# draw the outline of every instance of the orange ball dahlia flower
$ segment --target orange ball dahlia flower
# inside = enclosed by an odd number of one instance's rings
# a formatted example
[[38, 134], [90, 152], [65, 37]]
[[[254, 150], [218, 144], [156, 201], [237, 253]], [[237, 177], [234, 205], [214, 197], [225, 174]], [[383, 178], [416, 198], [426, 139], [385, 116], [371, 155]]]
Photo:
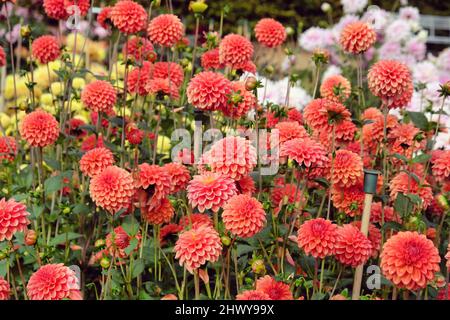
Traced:
[[339, 41], [344, 51], [354, 54], [359, 54], [363, 53], [369, 49], [376, 41], [376, 34], [372, 27], [368, 24], [363, 22], [357, 21], [346, 25], [341, 32]]
[[156, 58], [156, 53], [152, 44], [149, 40], [144, 37], [137, 36], [133, 36], [126, 42], [123, 48], [123, 55], [126, 56], [131, 57], [135, 59], [135, 61], [149, 61], [153, 62]]
[[13, 137], [7, 136], [2, 136], [4, 137], [0, 137], [0, 163], [1, 163], [3, 159], [11, 162], [15, 160], [14, 159], [17, 153], [17, 145], [16, 141]]
[[105, 169], [110, 166], [114, 165], [114, 158], [113, 154], [109, 149], [102, 147], [98, 148], [94, 148], [83, 155], [79, 162], [82, 173], [91, 178], [100, 173]]
[[321, 131], [326, 130], [331, 133], [332, 128], [332, 124], [338, 124], [342, 121], [351, 120], [351, 114], [345, 106], [338, 102], [333, 101], [326, 99], [313, 99], [305, 108], [303, 114], [306, 124], [314, 130]]
[[153, 78], [170, 79], [170, 82], [178, 87], [183, 84], [184, 76], [184, 71], [182, 67], [178, 63], [170, 62], [156, 62], [153, 67]]
[[80, 291], [79, 290], [79, 281], [74, 271], [60, 263], [61, 264], [50, 264], [44, 265], [31, 275], [26, 288], [28, 297], [32, 300], [61, 300], [65, 299], [78, 300], [82, 300]]
[[236, 300], [271, 300], [268, 294], [265, 293], [261, 291], [255, 290], [246, 290], [236, 296]]
[[194, 76], [190, 81], [186, 90], [189, 104], [190, 103], [196, 108], [204, 110], [221, 110], [227, 107], [228, 102], [228, 98], [232, 91], [232, 85], [230, 81], [221, 74], [209, 71], [204, 71]]
[[338, 228], [337, 235], [338, 233], [337, 240], [335, 246], [335, 256], [338, 261], [345, 265], [356, 267], [361, 264], [363, 264], [368, 260], [372, 253], [372, 245], [370, 240], [355, 226], [350, 224], [347, 224], [343, 226]]
[[240, 81], [235, 81], [231, 83], [232, 91], [231, 96], [227, 105], [222, 111], [225, 116], [235, 119], [238, 119], [246, 115], [248, 111], [254, 109], [257, 103], [257, 100], [254, 94], [245, 88], [245, 83]]
[[52, 144], [58, 139], [59, 133], [59, 125], [57, 121], [53, 115], [42, 110], [39, 109], [26, 115], [22, 121], [20, 128], [20, 133], [22, 137], [28, 142], [28, 144], [34, 147], [44, 147]]
[[67, 19], [68, 15], [67, 10], [66, 12], [65, 0], [44, 0], [43, 3], [44, 10], [48, 17], [52, 18], [53, 19], [60, 20]]
[[306, 254], [321, 259], [334, 254], [334, 249], [337, 238], [337, 225], [333, 224], [330, 220], [326, 220], [322, 218], [315, 218], [317, 219], [312, 219], [305, 222], [299, 227], [297, 241], [299, 248], [303, 249]]
[[335, 157], [334, 162], [334, 166], [331, 179], [333, 183], [339, 186], [343, 187], [347, 187], [351, 186], [355, 184], [360, 180], [363, 175], [363, 163], [361, 157], [357, 154], [351, 151], [347, 150], [338, 150]]
[[252, 43], [246, 38], [240, 35], [236, 34], [229, 34], [224, 37], [220, 43], [219, 48], [219, 56], [220, 62], [234, 68], [237, 66], [241, 66], [249, 61], [253, 57], [254, 49]]
[[100, 12], [97, 16], [97, 21], [100, 26], [105, 29], [109, 29], [112, 24], [112, 22], [110, 16], [112, 8], [113, 7], [107, 6], [105, 7], [103, 7]]
[[179, 88], [175, 84], [170, 82], [168, 78], [164, 79], [160, 78], [155, 78], [150, 80], [149, 81], [145, 86], [145, 89], [149, 94], [154, 95], [162, 95], [162, 96], [166, 95], [175, 100], [179, 98]]
[[215, 69], [223, 69], [224, 65], [220, 63], [219, 56], [219, 51], [218, 47], [213, 49], [209, 50], [202, 54], [201, 59], [201, 64], [202, 68], [206, 70]]
[[286, 39], [287, 35], [286, 31], [283, 25], [279, 22], [271, 18], [264, 18], [259, 20], [254, 29], [255, 35], [258, 42], [267, 47], [272, 48], [277, 47], [283, 44]]
[[110, 13], [110, 18], [114, 26], [121, 32], [125, 34], [131, 34], [136, 33], [144, 29], [147, 22], [147, 13], [145, 9], [139, 4], [133, 1], [129, 0], [119, 0], [113, 7]]
[[439, 264], [441, 260], [437, 249], [431, 240], [427, 239], [425, 235], [422, 235], [416, 232], [407, 231], [405, 232], [400, 232], [388, 239], [384, 245], [381, 255], [381, 268], [384, 275], [387, 279], [393, 282], [396, 287], [412, 290], [418, 290], [426, 287], [428, 282], [433, 280], [436, 272], [440, 270]]
[[422, 199], [422, 205], [425, 210], [432, 202], [433, 200], [433, 195], [432, 190], [428, 183], [425, 179], [421, 187], [418, 182], [406, 172], [399, 172], [390, 182], [390, 196], [392, 201], [395, 201], [399, 193], [408, 194], [414, 194], [418, 196]]
[[316, 168], [323, 168], [327, 167], [330, 161], [326, 151], [321, 144], [309, 138], [305, 137], [306, 138], [298, 138], [290, 140], [282, 144], [280, 152], [280, 157], [287, 157], [290, 159], [295, 161], [298, 165], [306, 170]]
[[49, 35], [45, 35], [35, 39], [32, 43], [32, 56], [36, 59], [42, 64], [46, 64], [55, 60], [60, 56], [60, 48], [56, 37]]
[[263, 277], [256, 280], [256, 290], [264, 293], [268, 295], [271, 300], [293, 300], [293, 296], [288, 285], [280, 281], [276, 281], [273, 277], [267, 275]]
[[169, 175], [171, 179], [171, 193], [173, 193], [177, 192], [181, 190], [185, 190], [186, 186], [190, 179], [190, 173], [187, 167], [179, 163], [167, 163], [163, 167]]
[[266, 222], [266, 214], [261, 203], [256, 199], [248, 195], [243, 194], [234, 196], [224, 205], [223, 209], [222, 218], [226, 229], [236, 236], [244, 238], [250, 238], [262, 230]]
[[361, 178], [356, 184], [346, 187], [341, 187], [337, 185], [333, 185], [331, 189], [331, 196], [333, 203], [334, 207], [343, 212], [347, 215], [351, 217], [358, 216], [362, 214], [363, 207], [364, 201], [365, 196], [363, 188], [363, 182]]
[[209, 172], [202, 175], [196, 175], [189, 183], [187, 189], [187, 196], [192, 207], [197, 207], [200, 212], [204, 212], [206, 210], [210, 210], [217, 212], [232, 197], [237, 194], [237, 189], [233, 180], [218, 173], [211, 173]]
[[305, 128], [296, 121], [282, 121], [275, 125], [275, 129], [279, 129], [279, 140], [280, 144], [284, 144], [283, 143], [292, 139], [309, 137], [309, 136]]
[[151, 20], [147, 30], [147, 32], [151, 41], [156, 44], [167, 47], [172, 47], [179, 41], [183, 38], [184, 32], [184, 27], [180, 19], [176, 15], [170, 14], [161, 14]]
[[134, 251], [138, 251], [140, 244], [141, 236], [139, 232], [135, 235], [129, 235], [122, 226], [117, 226], [119, 227], [114, 228], [113, 232], [110, 232], [106, 237], [106, 249], [112, 256], [121, 258], [125, 258], [129, 256], [125, 250], [130, 246], [130, 242], [134, 239], [138, 240], [136, 247], [135, 246]]
[[14, 234], [19, 231], [25, 231], [30, 223], [28, 219], [29, 214], [25, 205], [21, 203], [17, 202], [13, 199], [7, 201], [3, 197], [0, 201], [0, 242], [7, 240], [11, 240]]
[[443, 181], [449, 179], [450, 175], [450, 150], [444, 150], [444, 151], [440, 153], [438, 157], [435, 158], [432, 162], [432, 173], [434, 177], [435, 177], [437, 181]]
[[115, 214], [122, 209], [127, 209], [135, 192], [134, 182], [130, 173], [123, 169], [116, 166], [109, 166], [100, 173], [93, 177], [90, 183], [90, 196], [97, 205], [103, 208], [112, 214]]
[[4, 278], [0, 276], [0, 300], [9, 300], [10, 294], [10, 286], [9, 284]]
[[[369, 226], [368, 232], [368, 236], [367, 236], [370, 241], [372, 245], [372, 250], [371, 257], [376, 258], [380, 249], [382, 235], [380, 229], [379, 229], [374, 225], [370, 223]], [[359, 229], [361, 229], [361, 221], [353, 221], [355, 222], [351, 223]]]
[[141, 213], [144, 220], [151, 224], [155, 225], [159, 225], [165, 223], [169, 223], [172, 218], [173, 218], [174, 214], [174, 209], [171, 203], [168, 198], [164, 198], [158, 201], [157, 201], [155, 205], [151, 206], [148, 208], [141, 208]]
[[108, 113], [114, 107], [117, 98], [117, 94], [115, 89], [109, 82], [101, 80], [95, 80], [84, 87], [84, 88], [81, 94], [81, 99], [84, 105], [91, 111]]
[[127, 81], [127, 86], [128, 92], [132, 93], [136, 93], [141, 96], [146, 96], [149, 92], [148, 82], [152, 79], [153, 65], [150, 61], [143, 61], [142, 66], [133, 68], [128, 74]]
[[205, 224], [196, 226], [189, 230], [180, 233], [174, 248], [175, 253], [175, 259], [179, 259], [179, 264], [187, 269], [191, 273], [192, 273], [207, 262], [216, 262], [221, 254], [222, 248], [221, 241], [219, 235], [215, 229]]
[[326, 78], [322, 83], [320, 89], [320, 93], [323, 98], [333, 101], [338, 102], [343, 102], [349, 98], [351, 91], [351, 85], [348, 79], [340, 75], [334, 75]]
[[136, 178], [136, 184], [138, 188], [142, 188], [150, 198], [149, 200], [160, 200], [164, 198], [170, 194], [171, 190], [171, 179], [170, 175], [166, 169], [157, 165], [151, 165], [147, 163], [142, 163], [144, 164], [139, 165], [138, 175]]

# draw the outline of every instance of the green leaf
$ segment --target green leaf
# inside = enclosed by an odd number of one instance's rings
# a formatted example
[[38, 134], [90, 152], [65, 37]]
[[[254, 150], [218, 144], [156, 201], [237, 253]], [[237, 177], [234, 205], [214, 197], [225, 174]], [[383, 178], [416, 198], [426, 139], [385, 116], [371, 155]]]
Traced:
[[404, 229], [403, 225], [397, 222], [393, 221], [389, 221], [389, 222], [384, 223], [382, 227], [381, 226], [381, 230], [385, 230], [389, 229], [397, 231], [400, 231]]
[[328, 180], [324, 178], [317, 178], [313, 180], [318, 183], [324, 187], [327, 188], [331, 185], [330, 184]]
[[398, 193], [396, 199], [394, 203], [394, 209], [400, 214], [402, 218], [407, 217], [412, 210], [412, 203], [410, 199], [402, 193]]
[[311, 298], [311, 300], [323, 300], [325, 297], [325, 293], [317, 292], [313, 294]]
[[80, 203], [75, 206], [72, 211], [75, 214], [85, 214], [89, 212], [90, 210], [90, 208], [86, 205], [82, 203]]
[[396, 153], [391, 156], [402, 161], [405, 163], [409, 162], [408, 161], [408, 159], [404, 156], [398, 153]]
[[127, 248], [124, 249], [125, 253], [128, 255], [130, 255], [135, 249], [138, 246], [139, 242], [137, 238], [132, 238]]
[[422, 130], [427, 130], [429, 126], [429, 124], [428, 120], [424, 114], [425, 113], [419, 112], [414, 112], [408, 111], [408, 114], [415, 126]]
[[132, 237], [136, 235], [138, 233], [139, 229], [139, 224], [138, 222], [133, 215], [129, 215], [125, 217], [123, 222], [122, 225], [123, 228], [128, 235]]
[[134, 262], [132, 270], [132, 278], [136, 278], [137, 277], [144, 271], [145, 267], [143, 259], [138, 259]]
[[58, 235], [50, 241], [49, 245], [52, 246], [66, 243], [66, 241], [70, 241], [81, 237], [84, 235], [80, 234], [71, 232], [67, 232], [67, 233], [60, 234]]
[[412, 159], [412, 163], [426, 163], [431, 157], [431, 155], [427, 154], [421, 154], [417, 156]]
[[53, 176], [45, 180], [44, 185], [44, 189], [47, 194], [50, 194], [57, 191], [61, 190], [61, 189], [63, 185], [63, 177], [59, 175], [57, 176]]
[[48, 157], [44, 157], [44, 159], [45, 163], [53, 169], [59, 171], [61, 170], [61, 167], [59, 161], [56, 160], [56, 159]]
[[251, 246], [247, 245], [238, 245], [237, 248], [237, 256], [240, 256], [248, 253], [253, 251], [255, 249]]

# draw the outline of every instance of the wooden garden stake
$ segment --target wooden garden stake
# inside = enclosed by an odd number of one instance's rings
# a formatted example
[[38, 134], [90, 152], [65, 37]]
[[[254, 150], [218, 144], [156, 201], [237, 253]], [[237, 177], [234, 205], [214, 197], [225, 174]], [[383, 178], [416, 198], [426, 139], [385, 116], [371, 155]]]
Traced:
[[[377, 182], [379, 172], [374, 170], [370, 170], [364, 169], [364, 190], [365, 196], [364, 201], [364, 205], [361, 223], [361, 231], [366, 237], [368, 234], [370, 219], [370, 215], [373, 196], [376, 192]], [[362, 279], [364, 263], [356, 267], [353, 286], [352, 296], [352, 300], [359, 300], [361, 288]]]

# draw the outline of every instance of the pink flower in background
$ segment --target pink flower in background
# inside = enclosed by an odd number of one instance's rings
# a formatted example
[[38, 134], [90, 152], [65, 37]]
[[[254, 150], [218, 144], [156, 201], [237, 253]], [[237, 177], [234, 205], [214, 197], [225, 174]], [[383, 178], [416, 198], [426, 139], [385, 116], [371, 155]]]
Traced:
[[312, 27], [303, 32], [299, 39], [299, 45], [303, 48], [308, 51], [312, 51], [318, 48], [325, 48], [334, 44], [333, 36], [330, 30], [317, 27]]
[[341, 0], [341, 3], [343, 7], [344, 13], [355, 13], [363, 11], [363, 9], [367, 6], [368, 2], [368, 0]]
[[420, 18], [420, 16], [418, 8], [410, 6], [408, 6], [406, 7], [400, 8], [399, 13], [399, 17], [402, 19], [410, 21], [419, 22]]

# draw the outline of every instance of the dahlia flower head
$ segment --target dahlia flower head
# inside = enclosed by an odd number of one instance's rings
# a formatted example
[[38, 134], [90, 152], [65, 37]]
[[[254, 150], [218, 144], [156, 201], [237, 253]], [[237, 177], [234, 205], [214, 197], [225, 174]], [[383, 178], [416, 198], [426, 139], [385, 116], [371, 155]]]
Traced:
[[187, 167], [179, 163], [166, 163], [163, 168], [167, 171], [171, 179], [171, 193], [175, 193], [182, 190], [186, 190], [185, 189], [188, 183], [191, 178], [190, 173]]
[[8, 282], [2, 277], [0, 275], [0, 301], [3, 300], [9, 300], [10, 294], [10, 286]]
[[236, 181], [236, 185], [239, 193], [241, 194], [245, 194], [252, 195], [256, 190], [255, 182], [254, 181], [252, 177], [248, 175], [241, 178], [240, 180]]
[[445, 150], [433, 161], [432, 162], [432, 173], [435, 178], [437, 181], [441, 181], [448, 180], [450, 176], [450, 150]]
[[184, 34], [184, 26], [181, 21], [176, 15], [170, 14], [161, 14], [151, 20], [148, 26], [147, 31], [149, 37], [152, 42], [161, 46], [168, 47], [172, 47], [183, 38]]
[[219, 51], [218, 47], [213, 49], [209, 50], [202, 54], [201, 59], [201, 65], [203, 69], [208, 70], [213, 70], [222, 69], [226, 66], [220, 63], [219, 55]]
[[286, 31], [283, 25], [279, 22], [271, 18], [264, 18], [259, 20], [254, 29], [255, 35], [258, 42], [265, 46], [270, 48], [274, 48], [279, 46], [283, 44], [286, 39], [287, 35]]
[[406, 172], [400, 172], [391, 179], [389, 187], [390, 189], [390, 197], [393, 202], [399, 193], [408, 194], [414, 194], [418, 196], [422, 199], [422, 206], [425, 210], [432, 203], [433, 199], [433, 195], [432, 190], [428, 182], [425, 179], [421, 187], [418, 182]]
[[109, 113], [114, 106], [116, 102], [117, 97], [117, 93], [115, 89], [109, 82], [102, 80], [95, 80], [84, 87], [84, 88], [81, 94], [81, 99], [83, 103], [90, 111]]
[[360, 54], [366, 52], [369, 48], [373, 46], [377, 38], [376, 33], [373, 29], [368, 23], [357, 21], [358, 22], [353, 22], [346, 25], [341, 32], [339, 41], [344, 51], [354, 54]]
[[44, 10], [48, 17], [58, 20], [64, 20], [68, 18], [72, 12], [68, 8], [74, 5], [78, 6], [80, 12], [80, 16], [85, 16], [89, 10], [90, 6], [90, 0], [44, 0], [43, 3]]
[[195, 213], [181, 217], [178, 224], [183, 229], [187, 229], [201, 225], [206, 225], [210, 227], [213, 227], [213, 222], [211, 218], [208, 214], [196, 213]]
[[183, 84], [184, 76], [184, 71], [182, 67], [178, 63], [170, 62], [156, 62], [153, 66], [153, 78], [157, 78], [166, 79], [170, 80], [171, 84], [179, 87]]
[[[254, 94], [250, 91], [246, 90], [244, 82], [238, 81], [234, 81], [231, 83], [232, 91], [231, 98], [226, 106], [222, 111], [225, 116], [235, 119], [239, 119], [246, 115], [250, 110], [254, 109], [257, 103], [257, 100]], [[232, 101], [234, 98], [238, 98], [236, 102]]]
[[333, 75], [326, 78], [322, 83], [320, 89], [320, 93], [323, 98], [333, 101], [338, 102], [342, 102], [346, 101], [349, 97], [351, 93], [351, 84], [348, 79], [339, 74], [337, 75]]
[[105, 7], [103, 7], [100, 12], [97, 16], [97, 21], [100, 26], [105, 29], [109, 29], [112, 24], [112, 22], [110, 16], [112, 8], [113, 7], [107, 6]]
[[141, 236], [139, 232], [135, 235], [129, 235], [122, 226], [117, 226], [119, 227], [114, 228], [113, 232], [108, 233], [106, 237], [106, 248], [108, 252], [109, 252], [111, 256], [121, 258], [125, 258], [129, 256], [125, 249], [128, 248], [132, 239], [138, 239], [138, 245], [134, 249], [134, 251], [139, 251]]
[[228, 103], [228, 98], [232, 91], [232, 83], [220, 73], [205, 71], [197, 74], [191, 79], [186, 90], [188, 100], [194, 107], [202, 110], [213, 111], [221, 110], [225, 109]]
[[89, 189], [92, 200], [99, 206], [103, 208], [111, 214], [115, 214], [122, 209], [126, 209], [130, 206], [132, 198], [135, 193], [135, 188], [133, 179], [130, 173], [123, 169], [116, 166], [109, 166], [91, 179]]
[[136, 178], [136, 187], [145, 190], [149, 197], [149, 201], [156, 200], [161, 200], [170, 194], [171, 190], [171, 177], [167, 170], [163, 167], [156, 165], [151, 165], [147, 163], [142, 163], [144, 164], [139, 165], [138, 175]]
[[5, 66], [7, 61], [6, 58], [6, 54], [3, 48], [3, 47], [0, 46], [0, 67], [1, 67]]
[[220, 63], [224, 64], [233, 68], [237, 69], [246, 63], [251, 60], [254, 50], [252, 43], [246, 38], [240, 35], [236, 34], [229, 34], [223, 38], [219, 45], [219, 57]]
[[147, 94], [156, 95], [166, 95], [175, 100], [179, 98], [179, 88], [167, 78], [163, 79], [164, 78], [156, 78], [149, 80], [145, 86], [145, 90], [149, 93]]
[[[371, 256], [372, 258], [376, 258], [380, 249], [382, 236], [381, 231], [376, 226], [371, 223], [369, 225], [368, 234], [367, 236], [370, 241], [372, 245], [372, 251]], [[361, 229], [361, 221], [354, 221], [352, 224], [359, 229]]]
[[56, 38], [56, 37], [49, 35], [44, 35], [37, 38], [32, 42], [32, 46], [31, 50], [32, 52], [32, 56], [40, 62], [38, 63], [45, 64], [54, 61], [59, 57], [61, 53], [60, 51], [60, 47]]
[[208, 172], [204, 174], [194, 176], [187, 186], [187, 196], [190, 204], [193, 208], [197, 208], [200, 212], [204, 212], [206, 210], [210, 210], [217, 212], [238, 192], [234, 180], [219, 173]]
[[418, 290], [426, 287], [428, 283], [434, 279], [435, 275], [440, 269], [439, 264], [441, 260], [437, 249], [431, 240], [427, 239], [425, 235], [420, 234], [416, 232], [407, 231], [405, 232], [400, 232], [388, 239], [384, 245], [381, 255], [381, 268], [384, 276], [399, 288], [405, 288], [411, 290]]
[[160, 200], [155, 202], [154, 202], [153, 206], [141, 208], [141, 212], [142, 218], [150, 224], [155, 225], [160, 225], [164, 223], [169, 223], [173, 217], [175, 212], [173, 207], [171, 203], [168, 198], [164, 198]]
[[368, 73], [368, 86], [371, 92], [376, 96], [382, 99], [384, 104], [388, 107], [391, 108], [396, 105], [392, 106], [393, 101], [398, 99], [409, 90], [412, 82], [411, 74], [407, 66], [399, 61], [391, 60], [380, 60], [371, 67]]
[[206, 225], [198, 225], [189, 230], [180, 233], [174, 248], [175, 253], [175, 259], [179, 259], [180, 266], [184, 266], [191, 274], [207, 262], [216, 262], [220, 256], [222, 251], [222, 244], [219, 235], [215, 229]]
[[314, 130], [321, 131], [326, 130], [330, 132], [332, 131], [332, 124], [338, 124], [343, 121], [351, 120], [351, 114], [346, 107], [339, 102], [332, 101], [327, 99], [313, 99], [304, 109], [303, 116], [306, 124]]
[[299, 247], [304, 250], [305, 254], [313, 256], [313, 257], [322, 259], [326, 257], [334, 254], [334, 250], [337, 237], [337, 225], [333, 224], [330, 220], [326, 220], [322, 218], [317, 218], [306, 221], [302, 224], [298, 230], [297, 243]]
[[241, 293], [237, 295], [236, 296], [236, 300], [271, 300], [269, 295], [264, 292], [256, 290], [246, 290]]
[[338, 261], [345, 265], [355, 267], [359, 265], [364, 264], [370, 257], [372, 253], [372, 244], [370, 240], [355, 226], [350, 224], [346, 224], [338, 228], [337, 233], [337, 240], [335, 246], [335, 256]]
[[222, 216], [225, 228], [238, 237], [247, 238], [253, 237], [256, 234], [262, 230], [266, 222], [266, 214], [261, 203], [256, 199], [248, 195], [242, 194], [233, 196], [224, 206]]
[[10, 162], [14, 161], [15, 157], [17, 153], [17, 145], [16, 141], [13, 137], [7, 136], [2, 136], [4, 137], [0, 137], [0, 162], [1, 164], [2, 160], [6, 160]]
[[61, 264], [50, 264], [44, 265], [31, 275], [27, 285], [27, 294], [30, 300], [61, 300], [65, 299], [78, 300], [82, 300], [81, 295], [79, 282], [74, 271], [60, 263]]
[[344, 187], [348, 187], [355, 184], [360, 180], [363, 175], [363, 165], [361, 157], [357, 154], [351, 151], [347, 150], [338, 150], [335, 157], [334, 162], [334, 168], [331, 179], [333, 183], [339, 186]]
[[136, 33], [144, 29], [147, 22], [147, 13], [145, 9], [139, 4], [133, 1], [129, 0], [119, 0], [113, 7], [110, 13], [110, 18], [114, 26], [121, 32], [125, 34], [131, 34]]
[[284, 283], [285, 282], [277, 281], [272, 277], [267, 275], [256, 280], [256, 290], [264, 293], [268, 295], [271, 300], [293, 300], [293, 296], [291, 291], [289, 285]]
[[281, 122], [280, 122], [275, 125], [275, 129], [278, 129], [279, 133], [278, 134], [280, 144], [284, 144], [283, 143], [293, 139], [301, 138], [305, 138], [309, 137], [309, 136], [305, 128], [296, 121], [283, 121]]
[[136, 61], [150, 61], [152, 62], [156, 60], [156, 53], [152, 44], [147, 38], [138, 36], [133, 36], [126, 42], [123, 48], [123, 55], [125, 56], [132, 57]]
[[59, 125], [57, 121], [53, 115], [42, 110], [38, 109], [26, 115], [23, 119], [20, 125], [20, 133], [23, 139], [25, 139], [30, 146], [35, 147], [45, 147], [54, 143], [58, 139], [59, 133]]
[[212, 172], [216, 172], [237, 181], [246, 176], [253, 170], [257, 162], [256, 148], [252, 145], [250, 141], [242, 137], [234, 136], [229, 136], [214, 143], [208, 153], [207, 163], [210, 167]]
[[365, 195], [363, 188], [363, 178], [361, 177], [358, 182], [352, 185], [346, 187], [342, 187], [337, 185], [333, 185], [331, 189], [331, 198], [333, 202], [333, 206], [342, 212], [351, 217], [360, 216], [362, 213]]
[[328, 167], [330, 161], [326, 151], [323, 146], [319, 143], [307, 137], [302, 138], [298, 138], [289, 140], [281, 145], [280, 156], [283, 157], [287, 157], [292, 160], [296, 162], [301, 168], [305, 169], [307, 174], [309, 173], [310, 169], [320, 169]]
[[128, 92], [132, 93], [136, 93], [141, 96], [145, 96], [149, 94], [148, 89], [149, 91], [148, 83], [152, 78], [153, 68], [153, 64], [149, 61], [143, 61], [142, 66], [140, 67], [135, 67], [128, 73], [127, 82], [127, 86]]
[[287, 183], [287, 184], [276, 185], [271, 191], [271, 202], [273, 207], [278, 207], [282, 204], [293, 203], [298, 204], [296, 203], [304, 202], [304, 198], [301, 192], [298, 191], [296, 184]]
[[109, 149], [102, 147], [98, 148], [95, 148], [85, 153], [80, 160], [79, 165], [80, 163], [80, 169], [82, 173], [91, 178], [100, 173], [105, 169], [110, 166], [114, 165], [114, 158], [113, 154]]
[[5, 198], [0, 199], [0, 242], [7, 240], [11, 240], [15, 233], [22, 231], [22, 232], [27, 230], [27, 227], [30, 222], [28, 218], [29, 214], [25, 205], [21, 203], [17, 202], [13, 199], [9, 199], [7, 202]]

